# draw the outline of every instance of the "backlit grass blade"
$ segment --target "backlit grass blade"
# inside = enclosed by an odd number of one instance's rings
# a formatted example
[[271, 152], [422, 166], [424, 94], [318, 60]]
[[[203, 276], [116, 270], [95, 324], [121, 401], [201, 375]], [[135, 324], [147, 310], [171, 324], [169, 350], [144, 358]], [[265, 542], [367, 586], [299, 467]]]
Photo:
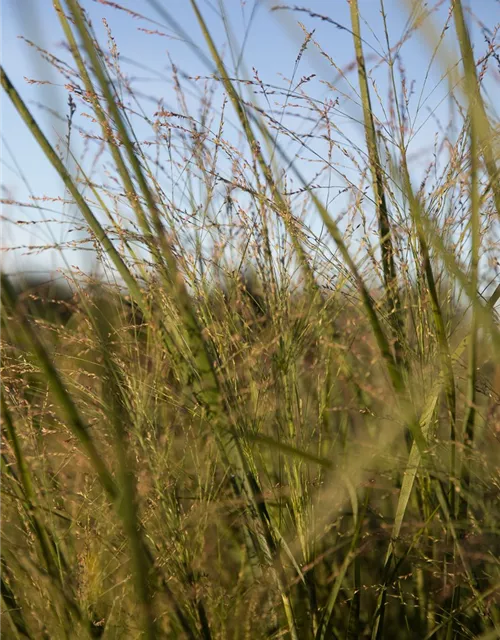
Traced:
[[[471, 288], [477, 292], [479, 285], [479, 260], [481, 240], [480, 199], [479, 190], [479, 174], [480, 168], [478, 160], [481, 121], [484, 127], [485, 114], [474, 70], [470, 65], [472, 53], [463, 18], [460, 1], [455, 8], [455, 20], [463, 54], [467, 56], [465, 62], [469, 101], [470, 135], [470, 208], [471, 254], [470, 276]], [[465, 523], [468, 517], [468, 497], [471, 481], [470, 466], [471, 462], [470, 455], [474, 441], [475, 431], [477, 395], [476, 391], [478, 362], [478, 324], [477, 305], [473, 304], [472, 309], [468, 363], [466, 402], [463, 439], [464, 451], [460, 476], [460, 491], [458, 513], [458, 520]], [[491, 149], [485, 148], [484, 157], [491, 178], [491, 171], [496, 170], [495, 160], [491, 155]], [[455, 609], [460, 605], [461, 587], [456, 585], [451, 607]], [[495, 196], [500, 195], [497, 184], [493, 188]], [[500, 199], [496, 199], [497, 213], [500, 213], [498, 207]], [[460, 534], [461, 538], [465, 537], [465, 527]], [[449, 630], [452, 634], [454, 625], [450, 624]], [[498, 180], [498, 173], [493, 178]]]
[[394, 339], [396, 360], [398, 364], [403, 365], [405, 358], [403, 351], [402, 340], [404, 336], [404, 327], [395, 260], [395, 253], [384, 185], [384, 174], [380, 160], [371, 102], [366, 65], [363, 49], [361, 34], [359, 9], [357, 0], [351, 0], [350, 5], [351, 23], [358, 70], [358, 74], [364, 122], [365, 136], [368, 152], [369, 164], [372, 175], [372, 185], [379, 227], [379, 233], [385, 289], [389, 308], [389, 321], [391, 325]]
[[474, 55], [468, 30], [466, 24], [461, 0], [453, 0], [453, 15], [465, 73], [465, 83], [467, 95], [470, 105], [471, 117], [474, 122], [475, 136], [477, 136], [476, 151], [483, 156], [490, 182], [489, 186], [493, 192], [495, 206], [498, 216], [500, 216], [500, 179], [497, 162], [492, 145], [493, 133], [483, 100], [476, 70]]

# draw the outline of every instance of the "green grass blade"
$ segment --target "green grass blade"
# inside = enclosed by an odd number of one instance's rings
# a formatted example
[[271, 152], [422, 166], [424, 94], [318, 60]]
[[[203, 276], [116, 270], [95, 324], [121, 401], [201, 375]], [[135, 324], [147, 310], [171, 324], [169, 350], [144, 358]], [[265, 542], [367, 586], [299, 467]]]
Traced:
[[357, 0], [351, 0], [350, 4], [351, 24], [357, 62], [359, 82], [363, 112], [365, 135], [372, 178], [372, 185], [379, 226], [379, 237], [382, 256], [382, 263], [386, 296], [388, 301], [389, 311], [389, 321], [391, 325], [394, 340], [396, 361], [400, 366], [406, 366], [402, 343], [404, 336], [404, 327], [395, 260], [395, 253], [384, 185], [384, 175], [379, 156], [366, 67], [361, 35], [359, 6]]
[[483, 157], [489, 177], [489, 185], [493, 192], [495, 207], [500, 218], [500, 182], [497, 161], [492, 146], [493, 133], [481, 93], [480, 86], [477, 76], [474, 55], [469, 34], [465, 21], [463, 8], [461, 0], [453, 0], [453, 13], [457, 37], [460, 47], [465, 74], [465, 84], [475, 130], [474, 134], [477, 138], [476, 149]]

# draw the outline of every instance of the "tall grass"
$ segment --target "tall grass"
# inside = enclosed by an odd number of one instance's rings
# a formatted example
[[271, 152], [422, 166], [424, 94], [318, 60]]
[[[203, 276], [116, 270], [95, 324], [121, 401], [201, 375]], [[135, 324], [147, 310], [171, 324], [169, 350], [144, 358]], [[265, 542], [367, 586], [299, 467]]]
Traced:
[[[304, 8], [274, 7], [347, 30], [352, 37], [353, 65], [341, 70], [307, 27], [288, 87], [276, 87], [231, 68], [198, 0], [189, 0], [198, 41], [177, 23], [174, 9], [150, 1], [150, 7], [214, 72], [209, 78], [186, 78], [171, 64], [177, 112], [158, 101], [152, 114], [123, 71], [112, 29], [106, 22], [109, 50], [100, 44], [78, 0], [53, 0], [73, 63], [51, 57], [75, 104], [92, 113], [92, 124], [79, 132], [98, 148], [89, 175], [86, 159], [71, 157], [72, 174], [3, 67], [0, 76], [3, 90], [58, 175], [86, 227], [95, 252], [95, 274], [65, 273], [71, 294], [56, 313], [57, 288], [47, 295], [2, 275], [2, 609], [5, 638], [346, 638], [499, 638], [500, 341], [498, 327], [498, 127], [482, 86], [499, 54], [494, 40], [476, 64], [461, 0], [453, 0], [442, 34], [432, 31], [433, 9], [413, 2], [403, 41], [391, 43], [384, 0], [380, 0], [385, 50], [374, 61], [387, 71], [389, 96], [384, 99], [373, 76], [358, 1], [351, 0], [348, 26]], [[422, 105], [414, 101], [401, 57], [402, 45], [411, 38], [426, 36], [433, 65], [447, 65], [443, 35], [453, 26], [461, 59], [455, 79], [448, 73], [454, 128], [441, 129], [424, 171], [411, 146]], [[306, 51], [312, 47], [351, 88], [350, 100], [359, 110], [363, 145], [340, 138], [337, 103], [307, 92], [312, 77], [295, 78]], [[332, 179], [341, 180], [346, 203], [341, 216], [331, 207]], [[222, 1], [218, 5], [230, 49], [233, 38]], [[135, 18], [147, 18], [118, 4], [102, 2]], [[346, 157], [346, 170], [340, 168], [336, 152]], [[320, 168], [313, 179], [307, 160]]]

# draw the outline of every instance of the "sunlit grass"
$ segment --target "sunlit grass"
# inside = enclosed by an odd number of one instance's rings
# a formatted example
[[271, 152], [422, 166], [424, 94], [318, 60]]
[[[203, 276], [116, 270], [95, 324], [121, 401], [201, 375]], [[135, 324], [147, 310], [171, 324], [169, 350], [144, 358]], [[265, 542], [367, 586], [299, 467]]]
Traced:
[[[279, 91], [259, 79], [236, 77], [208, 26], [202, 4], [191, 0], [192, 15], [215, 70], [194, 110], [186, 94], [200, 79], [187, 79], [171, 67], [178, 111], [158, 107], [149, 114], [122, 71], [111, 27], [106, 23], [109, 51], [100, 46], [77, 0], [53, 2], [75, 67], [59, 67], [74, 101], [95, 117], [89, 129], [80, 133], [99, 145], [88, 175], [86, 159], [71, 158], [72, 174], [15, 88], [19, 81], [2, 71], [2, 88], [59, 176], [93, 243], [96, 267], [92, 275], [68, 270], [64, 303], [56, 304], [62, 290], [22, 287], [2, 275], [2, 565], [3, 631], [7, 637], [50, 638], [369, 638], [486, 638], [499, 636], [500, 344], [498, 313], [498, 126], [480, 88], [499, 51], [494, 42], [476, 67], [460, 1], [455, 0], [444, 30], [455, 27], [463, 78], [449, 89], [456, 134], [442, 128], [428, 158], [412, 156], [413, 115], [409, 81], [389, 36], [383, 1], [383, 43], [390, 90], [386, 103], [372, 77], [358, 1], [351, 0], [349, 26], [355, 63], [346, 71], [359, 111], [364, 145], [341, 144], [335, 106], [308, 93], [308, 78]], [[407, 36], [426, 35], [435, 66], [442, 64], [440, 41], [426, 25], [423, 5], [412, 13]], [[332, 179], [342, 181], [346, 205], [335, 215], [327, 196]], [[304, 26], [305, 38], [295, 61], [296, 71], [306, 48], [322, 46]], [[149, 3], [170, 27], [176, 11]], [[283, 110], [261, 107], [269, 92]], [[332, 157], [335, 148], [346, 158], [344, 167]], [[152, 132], [146, 143], [138, 128]], [[309, 12], [311, 19], [334, 20]]]

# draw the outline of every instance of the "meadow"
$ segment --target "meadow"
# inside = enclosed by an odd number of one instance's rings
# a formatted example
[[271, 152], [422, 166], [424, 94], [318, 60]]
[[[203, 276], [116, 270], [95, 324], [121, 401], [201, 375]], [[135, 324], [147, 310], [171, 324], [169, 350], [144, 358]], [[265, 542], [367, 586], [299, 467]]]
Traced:
[[[318, 21], [339, 30], [335, 15], [320, 15], [303, 7], [274, 7], [304, 28], [290, 79], [273, 86], [231, 59], [233, 39], [222, 0], [217, 5], [228, 39], [216, 39], [206, 20], [207, 3], [191, 0], [192, 34], [175, 21], [175, 10], [152, 0], [136, 6], [100, 1], [148, 29], [152, 38], [167, 26], [212, 65], [213, 73], [190, 78], [172, 61], [169, 78], [176, 105], [174, 111], [158, 96], [142, 96], [124, 70], [111, 19], [101, 40], [78, 0], [55, 0], [46, 10], [55, 12], [64, 33], [66, 58], [40, 49], [68, 92], [67, 137], [54, 143], [18, 90], [22, 80], [1, 69], [2, 90], [63, 184], [60, 201], [32, 199], [41, 214], [62, 205], [60, 221], [73, 230], [58, 248], [92, 256], [87, 271], [68, 264], [54, 281], [2, 274], [2, 485], [2, 634], [6, 639], [141, 638], [342, 640], [500, 638], [500, 227], [499, 124], [492, 97], [499, 84], [498, 25], [480, 25], [484, 39], [473, 47], [469, 31], [475, 15], [461, 2], [407, 2], [408, 22], [402, 37], [392, 42], [382, 1], [378, 54], [366, 43], [368, 28], [357, 0], [350, 0], [348, 14], [353, 63], [342, 69], [306, 23]], [[413, 38], [424, 40], [432, 68], [439, 67], [450, 122], [435, 121], [435, 135], [424, 148], [416, 142], [418, 129], [434, 86], [414, 87], [404, 65], [405, 46]], [[316, 77], [302, 75], [301, 62], [312, 50], [323, 60]], [[70, 135], [85, 141], [85, 158], [71, 154]], [[23, 211], [23, 203], [3, 198], [4, 213]], [[359, 129], [357, 141], [344, 135], [347, 119]], [[349, 112], [336, 85], [349, 88]], [[445, 18], [438, 29], [437, 13], [445, 5]], [[309, 86], [324, 86], [323, 101]], [[384, 74], [384, 92], [375, 74]]]

